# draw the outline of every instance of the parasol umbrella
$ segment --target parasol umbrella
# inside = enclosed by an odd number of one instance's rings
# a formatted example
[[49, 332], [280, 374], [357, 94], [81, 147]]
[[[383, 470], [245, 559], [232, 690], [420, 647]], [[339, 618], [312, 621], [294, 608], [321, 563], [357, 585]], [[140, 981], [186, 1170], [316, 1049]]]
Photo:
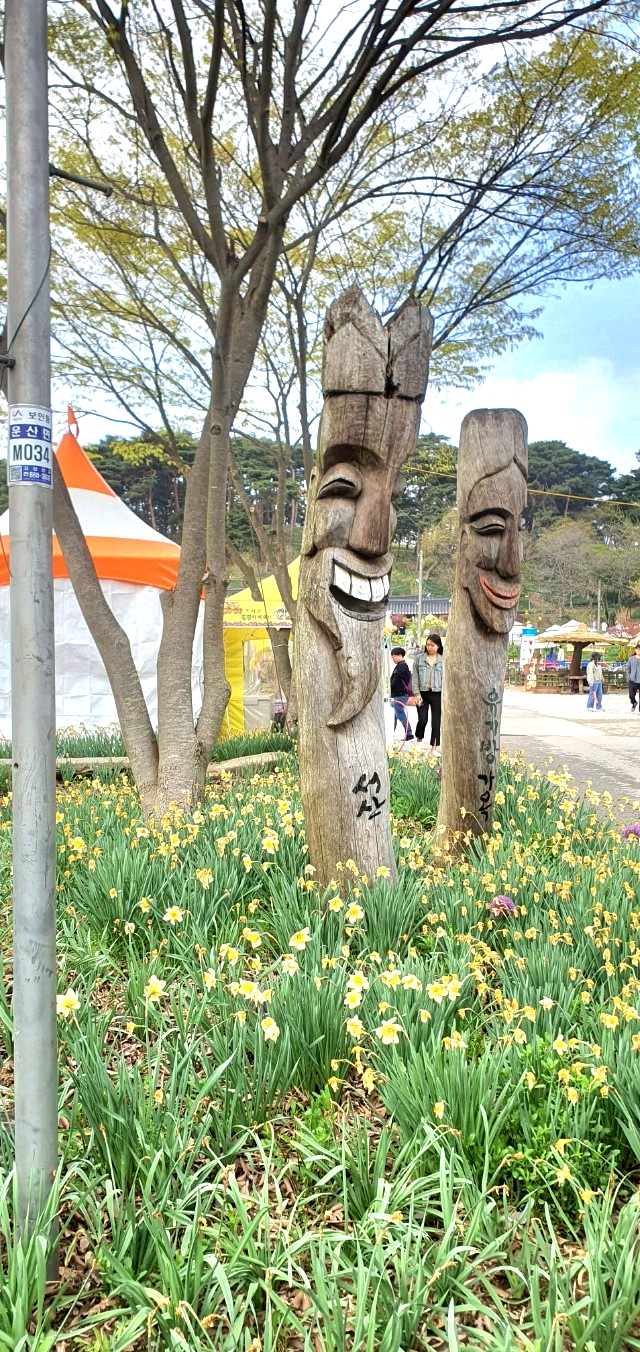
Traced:
[[574, 621], [563, 630], [562, 637], [563, 643], [572, 645], [573, 649], [569, 669], [569, 678], [574, 692], [579, 692], [581, 679], [581, 664], [583, 651], [586, 646], [590, 645], [602, 647], [603, 637], [602, 633], [582, 623]]

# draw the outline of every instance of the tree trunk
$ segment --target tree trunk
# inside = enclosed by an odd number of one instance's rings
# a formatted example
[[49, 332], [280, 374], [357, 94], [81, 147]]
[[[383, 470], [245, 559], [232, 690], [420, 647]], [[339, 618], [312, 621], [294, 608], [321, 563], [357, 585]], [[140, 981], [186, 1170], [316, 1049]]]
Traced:
[[295, 672], [298, 700], [300, 779], [310, 859], [321, 887], [337, 881], [338, 866], [350, 858], [369, 879], [380, 870], [394, 880], [396, 874], [389, 818], [389, 781], [380, 680], [384, 617], [388, 600], [391, 557], [388, 551], [395, 520], [392, 503], [400, 467], [414, 448], [427, 375], [432, 324], [429, 315], [416, 304], [408, 305], [386, 330], [357, 288], [351, 288], [331, 308], [327, 316], [323, 376], [324, 405], [316, 466], [312, 472], [302, 551], [295, 637]]
[[54, 458], [54, 526], [79, 606], [104, 664], [113, 694], [123, 739], [144, 811], [148, 813], [155, 797], [158, 769], [158, 747], [132, 654], [128, 637], [114, 616], [103, 594], [93, 561], [56, 458]]
[[292, 679], [292, 669], [290, 655], [290, 628], [267, 626], [267, 631], [271, 645], [279, 688], [283, 698], [288, 706], [290, 699]]
[[192, 689], [193, 643], [200, 605], [206, 556], [205, 545], [207, 491], [210, 469], [210, 414], [205, 420], [193, 465], [187, 475], [182, 547], [175, 591], [162, 595], [163, 629], [157, 664], [159, 726], [158, 731], [159, 759], [157, 788], [152, 813], [160, 817], [173, 801], [184, 807], [199, 801], [203, 793], [206, 768], [199, 750], [195, 729]]
[[570, 688], [573, 693], [580, 694], [582, 685], [582, 659], [584, 648], [588, 645], [585, 643], [575, 643], [573, 646], [569, 669], [569, 678]]
[[526, 499], [527, 446], [525, 421], [515, 410], [481, 410], [468, 414], [462, 424], [458, 462], [458, 487], [459, 541], [451, 611], [445, 648], [443, 698], [442, 786], [437, 828], [446, 843], [455, 848], [462, 833], [480, 834], [491, 831], [500, 751], [500, 724], [509, 634], [514, 622], [520, 593], [521, 525]]

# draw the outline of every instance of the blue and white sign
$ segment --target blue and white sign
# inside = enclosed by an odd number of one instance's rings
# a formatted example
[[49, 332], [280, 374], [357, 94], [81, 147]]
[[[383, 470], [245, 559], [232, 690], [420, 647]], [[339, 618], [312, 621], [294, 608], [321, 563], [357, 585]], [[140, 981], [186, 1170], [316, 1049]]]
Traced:
[[8, 469], [7, 475], [8, 485], [28, 484], [52, 488], [52, 467], [53, 461], [52, 438], [52, 416], [51, 409], [28, 405], [11, 405], [9, 412]]

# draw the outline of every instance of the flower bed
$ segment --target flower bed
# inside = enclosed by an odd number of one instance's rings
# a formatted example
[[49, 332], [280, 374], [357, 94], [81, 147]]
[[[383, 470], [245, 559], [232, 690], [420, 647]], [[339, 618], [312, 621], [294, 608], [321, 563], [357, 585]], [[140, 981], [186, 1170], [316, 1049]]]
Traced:
[[[433, 767], [393, 762], [391, 779], [401, 881], [392, 889], [384, 877], [363, 879], [347, 860], [326, 892], [318, 892], [308, 863], [293, 758], [277, 772], [216, 785], [200, 810], [144, 825], [131, 784], [82, 783], [61, 789], [58, 816], [60, 945], [61, 1169], [54, 1199], [62, 1215], [63, 1285], [45, 1302], [42, 1244], [20, 1257], [11, 1233], [10, 1133], [0, 1114], [0, 1158], [8, 1176], [1, 1194], [0, 1346], [335, 1351], [356, 1349], [640, 1347], [639, 1220], [634, 1179], [640, 1157], [640, 940], [640, 841], [632, 831], [621, 837], [595, 794], [578, 803], [570, 781], [502, 762], [496, 829], [466, 861], [435, 868], [441, 850], [431, 831], [440, 783]], [[0, 1035], [10, 1059], [12, 1030], [6, 984]], [[0, 1102], [11, 1103], [11, 1059], [0, 1072]], [[8, 865], [9, 803], [5, 799], [0, 845]], [[3, 950], [10, 979], [9, 915], [5, 905]]]

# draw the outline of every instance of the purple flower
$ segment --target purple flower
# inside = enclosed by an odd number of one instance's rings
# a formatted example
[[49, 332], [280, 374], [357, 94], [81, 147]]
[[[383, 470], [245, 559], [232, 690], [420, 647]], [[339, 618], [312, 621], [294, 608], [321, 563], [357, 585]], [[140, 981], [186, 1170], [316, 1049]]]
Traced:
[[491, 915], [509, 915], [514, 914], [516, 910], [516, 906], [514, 902], [510, 897], [502, 895], [497, 895], [488, 905], [488, 909]]
[[640, 840], [640, 824], [633, 824], [628, 826], [623, 830], [622, 835], [624, 839], [628, 839], [632, 838]]

